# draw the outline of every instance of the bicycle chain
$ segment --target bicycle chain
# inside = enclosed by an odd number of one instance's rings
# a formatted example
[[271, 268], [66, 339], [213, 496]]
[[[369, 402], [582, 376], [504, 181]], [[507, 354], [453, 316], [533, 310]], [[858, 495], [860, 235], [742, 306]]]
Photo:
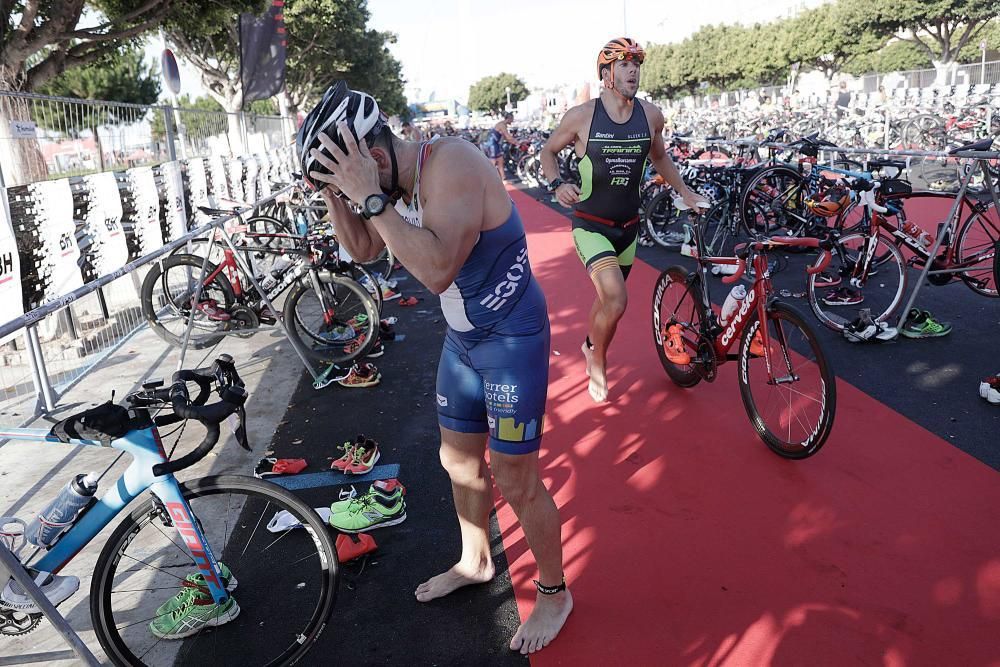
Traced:
[[19, 636], [29, 633], [38, 627], [43, 618], [43, 614], [39, 613], [31, 614], [25, 614], [12, 610], [0, 609], [0, 635], [5, 636]]

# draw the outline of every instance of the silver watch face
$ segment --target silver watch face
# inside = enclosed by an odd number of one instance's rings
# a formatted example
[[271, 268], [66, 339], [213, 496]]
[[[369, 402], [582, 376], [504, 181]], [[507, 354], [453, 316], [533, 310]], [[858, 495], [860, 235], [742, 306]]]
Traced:
[[370, 214], [375, 214], [379, 212], [384, 208], [384, 204], [381, 198], [380, 199], [377, 195], [373, 195], [366, 199], [366, 208]]

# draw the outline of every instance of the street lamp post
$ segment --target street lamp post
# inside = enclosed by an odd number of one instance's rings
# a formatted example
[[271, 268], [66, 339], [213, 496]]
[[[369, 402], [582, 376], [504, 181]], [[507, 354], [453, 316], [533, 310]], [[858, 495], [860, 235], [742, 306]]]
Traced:
[[507, 111], [511, 111], [512, 109], [511, 104], [511, 100], [510, 96], [511, 92], [511, 88], [510, 86], [506, 86], [507, 107], [506, 109]]
[[981, 58], [981, 85], [985, 84], [985, 68], [986, 56], [987, 42], [984, 38], [980, 43], [980, 48], [982, 53]]

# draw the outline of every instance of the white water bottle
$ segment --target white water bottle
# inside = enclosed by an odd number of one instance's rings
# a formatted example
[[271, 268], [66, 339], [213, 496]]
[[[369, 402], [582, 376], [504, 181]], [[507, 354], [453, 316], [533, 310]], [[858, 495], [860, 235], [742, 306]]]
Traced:
[[25, 537], [28, 542], [40, 547], [50, 547], [61, 534], [71, 526], [79, 514], [94, 498], [98, 486], [96, 476], [92, 473], [87, 475], [78, 474], [63, 488], [55, 499], [31, 521], [25, 530]]
[[747, 292], [745, 286], [741, 284], [733, 287], [726, 299], [721, 310], [720, 321], [723, 327], [729, 322], [733, 315], [739, 307], [741, 303], [747, 296]]

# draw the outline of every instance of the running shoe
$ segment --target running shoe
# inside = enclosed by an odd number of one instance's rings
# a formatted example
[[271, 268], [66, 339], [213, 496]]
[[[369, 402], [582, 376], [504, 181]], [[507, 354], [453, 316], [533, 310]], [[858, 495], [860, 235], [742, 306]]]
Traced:
[[357, 332], [351, 326], [343, 325], [335, 325], [330, 329], [321, 333], [320, 336], [324, 339], [331, 342], [344, 342], [352, 340], [357, 336]]
[[393, 291], [392, 289], [387, 286], [382, 288], [382, 295], [383, 301], [392, 301], [398, 299], [400, 299], [402, 295], [398, 292]]
[[211, 596], [200, 592], [195, 593], [187, 603], [168, 614], [156, 618], [149, 625], [150, 630], [156, 637], [167, 640], [184, 638], [201, 632], [204, 628], [220, 626], [233, 620], [239, 615], [240, 609], [234, 597], [230, 597], [220, 605], [215, 603]]
[[357, 474], [361, 475], [369, 473], [380, 458], [380, 452], [377, 443], [370, 439], [366, 439], [363, 445], [357, 445], [354, 449], [351, 462], [344, 468], [344, 472], [348, 474]]
[[841, 287], [831, 291], [821, 299], [823, 303], [829, 306], [847, 306], [861, 304], [864, 300], [863, 295], [859, 292], [846, 287]]
[[342, 386], [352, 388], [362, 388], [374, 386], [379, 384], [381, 379], [381, 375], [376, 367], [370, 363], [366, 362], [361, 364], [354, 364], [350, 370], [347, 376], [337, 382]]
[[378, 528], [396, 525], [405, 521], [406, 517], [405, 501], [401, 493], [395, 500], [387, 500], [374, 493], [370, 493], [351, 502], [352, 504], [344, 511], [335, 513], [331, 511], [329, 522], [330, 526], [345, 533], [356, 533], [365, 532]]
[[[189, 603], [196, 594], [206, 594], [207, 590], [204, 575], [200, 573], [187, 575], [180, 589], [176, 594], [160, 606], [155, 612], [158, 617], [168, 615]], [[228, 592], [234, 591], [238, 585], [238, 581], [227, 566], [223, 563], [219, 562], [221, 573], [221, 582]]]
[[689, 354], [685, 350], [683, 337], [681, 335], [682, 327], [678, 324], [672, 324], [667, 330], [663, 345], [664, 352], [668, 360], [677, 365], [687, 365], [691, 363], [691, 359]]
[[[53, 605], [58, 605], [73, 595], [79, 588], [80, 581], [78, 577], [46, 574], [38, 573], [34, 581]], [[34, 601], [12, 577], [0, 594], [0, 607], [26, 614], [41, 613], [41, 610]]]
[[984, 379], [981, 383], [979, 389], [980, 396], [992, 404], [1000, 404], [1000, 373]]
[[370, 352], [366, 354], [366, 358], [377, 358], [383, 356], [384, 352], [384, 346], [381, 340], [377, 340], [375, 344]]
[[367, 492], [361, 496], [353, 496], [348, 498], [344, 498], [331, 504], [330, 509], [331, 515], [348, 511], [354, 504], [363, 502], [365, 497], [372, 495], [376, 495], [380, 497], [384, 504], [393, 504], [405, 495], [405, 487], [394, 478], [387, 480], [378, 480], [372, 484]]
[[359, 313], [350, 319], [346, 324], [355, 331], [355, 335], [367, 329], [368, 317], [366, 313]]
[[835, 275], [825, 271], [816, 275], [815, 284], [818, 287], [835, 287], [840, 285], [842, 281], [841, 277], [839, 275]]
[[342, 456], [332, 461], [331, 465], [331, 469], [343, 471], [352, 463], [355, 448], [364, 444], [365, 437], [359, 433], [354, 442], [348, 441], [338, 448], [345, 452]]
[[936, 321], [928, 311], [914, 308], [910, 310], [900, 332], [903, 335], [910, 338], [925, 338], [945, 336], [951, 332], [952, 328], [951, 324]]

